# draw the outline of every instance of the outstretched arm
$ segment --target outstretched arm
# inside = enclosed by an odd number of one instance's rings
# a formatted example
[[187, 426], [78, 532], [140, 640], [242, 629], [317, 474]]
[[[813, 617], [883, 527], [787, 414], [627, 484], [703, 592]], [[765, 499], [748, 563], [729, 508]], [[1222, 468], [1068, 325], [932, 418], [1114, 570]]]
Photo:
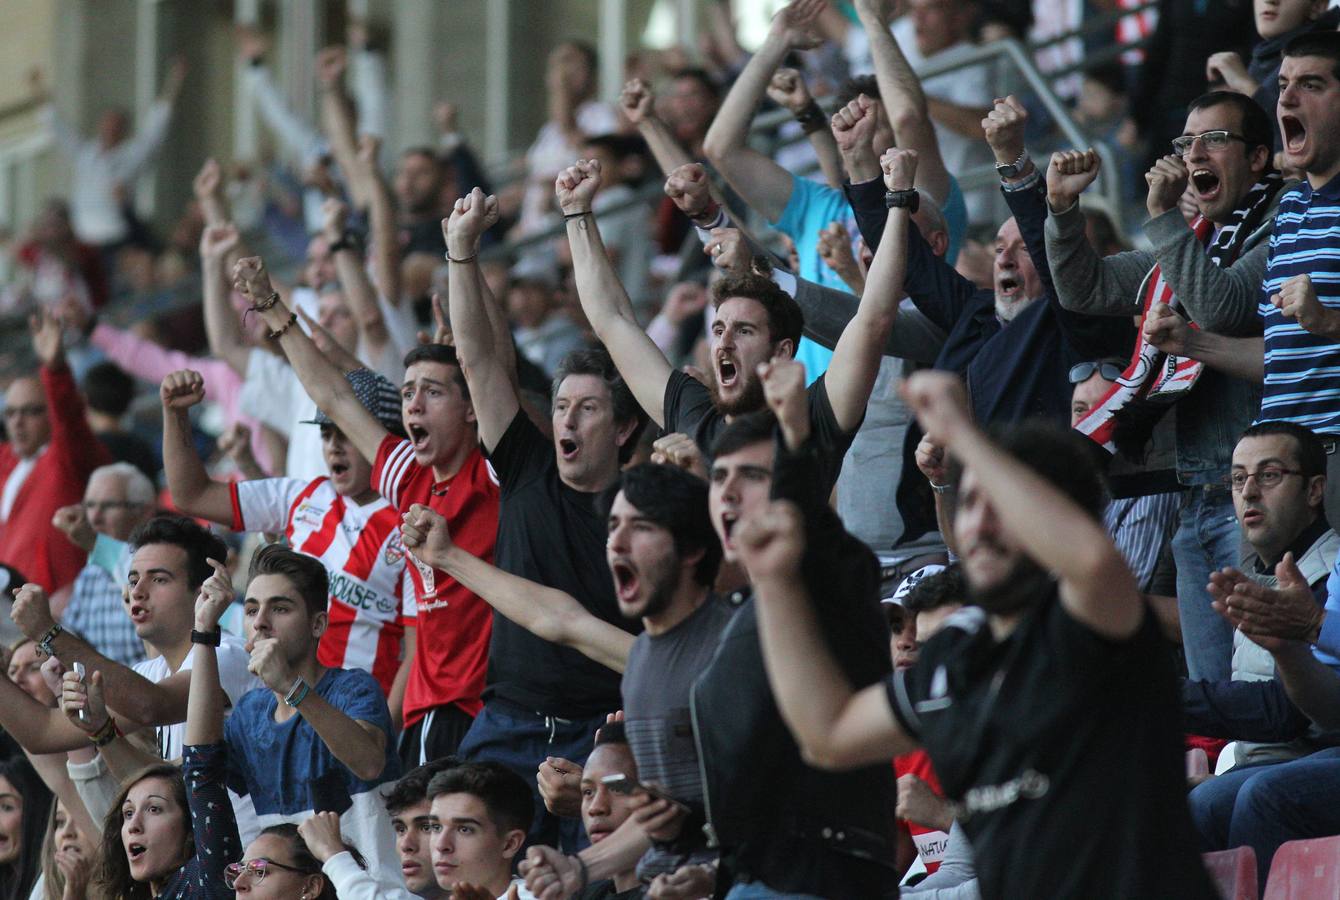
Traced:
[[590, 614], [571, 596], [504, 571], [470, 554], [452, 542], [445, 519], [426, 506], [415, 504], [405, 516], [401, 532], [406, 546], [421, 562], [446, 572], [509, 619], [544, 640], [572, 647], [596, 662], [618, 672], [624, 671], [633, 642], [632, 635]]
[[[857, 313], [839, 337], [825, 378], [829, 398], [837, 422], [844, 432], [854, 431], [862, 420], [890, 332], [896, 319], [903, 290], [910, 211], [907, 207], [889, 209], [884, 239], [874, 257]], [[887, 190], [895, 193], [912, 191], [918, 160], [914, 151], [890, 149], [881, 160]]]
[[239, 238], [237, 228], [230, 224], [206, 227], [202, 233], [200, 248], [202, 267], [203, 303], [206, 334], [211, 355], [223, 360], [240, 376], [245, 377], [250, 353], [229, 298], [229, 282], [225, 268], [228, 255], [237, 247]]
[[653, 96], [650, 86], [641, 79], [633, 79], [626, 84], [621, 93], [620, 108], [646, 142], [663, 174], [668, 174], [681, 166], [692, 163], [693, 159], [679, 143], [666, 123], [655, 113]]
[[169, 492], [176, 507], [187, 515], [204, 518], [229, 527], [233, 520], [231, 491], [227, 484], [211, 478], [195, 449], [190, 430], [189, 409], [205, 398], [204, 380], [198, 372], [187, 370], [170, 374], [163, 382], [160, 389], [164, 418], [162, 454]]
[[816, 154], [825, 182], [832, 188], [840, 190], [844, 179], [844, 174], [837, 146], [827, 126], [827, 119], [810, 94], [802, 73], [795, 69], [784, 67], [774, 72], [767, 89], [767, 96], [780, 106], [788, 110], [800, 123], [808, 141]]
[[[1070, 616], [1093, 632], [1111, 640], [1127, 640], [1139, 629], [1146, 608], [1130, 570], [1098, 519], [1091, 516], [1035, 471], [996, 446], [971, 420], [965, 388], [959, 376], [938, 372], [919, 372], [905, 383], [902, 396], [916, 414], [925, 432], [974, 474], [975, 488], [995, 511], [1002, 529], [1037, 564], [1058, 577], [1061, 603]], [[960, 489], [960, 503], [973, 502]]]
[[263, 262], [259, 257], [248, 257], [238, 261], [234, 269], [235, 284], [249, 299], [273, 334], [278, 334], [280, 345], [303, 386], [318, 408], [327, 413], [365, 458], [374, 460], [387, 431], [362, 404], [339, 369], [326, 358], [301, 328], [296, 327], [296, 314], [291, 313], [272, 287]]
[[399, 307], [401, 300], [400, 274], [401, 256], [396, 228], [394, 207], [389, 189], [378, 168], [377, 162], [381, 141], [371, 135], [363, 135], [359, 141], [356, 180], [361, 181], [368, 200], [369, 244], [373, 277], [381, 296], [393, 307]]
[[747, 140], [750, 121], [763, 97], [775, 71], [789, 51], [817, 46], [818, 38], [810, 31], [827, 0], [795, 0], [774, 17], [768, 36], [729, 91], [704, 139], [704, 152], [713, 165], [747, 204], [771, 221], [776, 221], [786, 208], [792, 190], [792, 175], [773, 160], [748, 146]]
[[[520, 407], [517, 392], [497, 350], [493, 325], [484, 296], [483, 279], [476, 262], [481, 236], [498, 218], [497, 200], [475, 187], [469, 195], [457, 200], [444, 229], [448, 251], [449, 303], [451, 328], [458, 359], [467, 380], [478, 423], [480, 440], [487, 453], [495, 449]], [[506, 340], [511, 347], [510, 335]]]
[[347, 226], [348, 207], [341, 201], [328, 198], [323, 204], [323, 233], [331, 247], [337, 276], [358, 329], [359, 343], [357, 350], [365, 359], [378, 360], [390, 339], [390, 335], [373, 287], [364, 268], [360, 239], [350, 241]]
[[363, 208], [368, 206], [362, 183], [355, 177], [357, 165], [356, 128], [351, 101], [345, 90], [343, 80], [348, 61], [346, 49], [340, 45], [323, 48], [317, 55], [316, 64], [321, 93], [321, 117], [323, 129], [336, 162], [348, 183], [350, 194], [356, 206]]
[[1212, 368], [1258, 384], [1264, 382], [1264, 340], [1262, 336], [1234, 338], [1191, 327], [1188, 321], [1164, 303], [1152, 306], [1144, 324], [1144, 335], [1160, 351], [1199, 360]]
[[942, 158], [933, 124], [930, 119], [929, 106], [920, 81], [888, 28], [890, 0], [857, 0], [855, 6], [863, 28], [868, 37], [882, 104], [896, 138], [896, 146], [915, 151], [918, 157], [917, 186], [930, 192], [940, 204], [946, 203], [949, 191], [950, 177]]
[[[188, 709], [183, 739], [184, 746], [195, 746], [218, 743], [223, 740], [225, 695], [220, 681], [216, 648], [208, 644], [197, 644], [192, 660]], [[234, 594], [229, 574], [222, 562], [210, 559], [214, 574], [204, 581], [195, 600], [194, 630], [206, 634], [219, 632], [219, 621], [231, 605]]]
[[582, 308], [600, 341], [606, 346], [620, 373], [625, 378], [639, 403], [658, 424], [664, 424], [664, 395], [672, 370], [666, 358], [636, 321], [630, 300], [605, 251], [594, 216], [590, 214], [592, 200], [601, 178], [599, 162], [583, 161], [561, 173], [556, 180], [558, 202], [565, 217], [576, 285]]

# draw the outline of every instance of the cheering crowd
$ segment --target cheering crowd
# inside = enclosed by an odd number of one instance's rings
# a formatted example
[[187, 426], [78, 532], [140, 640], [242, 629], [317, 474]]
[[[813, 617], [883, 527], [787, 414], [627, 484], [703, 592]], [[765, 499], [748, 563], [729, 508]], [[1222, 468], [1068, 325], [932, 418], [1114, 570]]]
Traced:
[[[1340, 16], [1323, 0], [1165, 1], [1116, 22], [1102, 40], [1114, 47], [1137, 17], [1148, 39], [1056, 86], [1095, 147], [1062, 146], [1055, 118], [974, 47], [1048, 24], [1057, 3], [960, 0], [789, 0], [752, 54], [739, 47], [725, 0], [707, 7], [699, 68], [681, 51], [633, 56], [617, 106], [597, 100], [595, 51], [564, 40], [547, 61], [546, 119], [509, 184], [494, 192], [448, 101], [437, 107], [438, 144], [388, 152], [386, 51], [363, 22], [317, 56], [317, 122], [290, 108], [267, 71], [268, 35], [237, 33], [244, 83], [281, 152], [274, 164], [202, 162], [189, 207], [164, 238], [136, 214], [134, 180], [174, 147], [173, 107], [191, 87], [178, 63], [136, 131], [114, 110], [86, 137], [61, 120], [35, 73], [42, 120], [73, 164], [68, 197], [52, 200], [5, 253], [0, 308], [29, 317], [31, 367], [9, 360], [0, 466], [0, 900], [257, 897], [497, 900], [1219, 897], [1203, 855], [1249, 847], [1262, 888], [1282, 844], [1340, 834], [1340, 471]], [[789, 112], [775, 147], [750, 130], [762, 106]]]

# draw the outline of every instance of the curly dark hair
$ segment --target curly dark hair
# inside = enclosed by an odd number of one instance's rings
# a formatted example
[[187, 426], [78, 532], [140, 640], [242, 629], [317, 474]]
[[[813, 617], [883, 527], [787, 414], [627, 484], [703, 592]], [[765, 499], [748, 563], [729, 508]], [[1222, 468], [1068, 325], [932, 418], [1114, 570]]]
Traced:
[[725, 277], [713, 286], [711, 295], [714, 308], [719, 309], [722, 303], [730, 299], [739, 298], [753, 299], [763, 306], [767, 316], [770, 340], [774, 346], [783, 340], [791, 340], [794, 349], [801, 339], [804, 321], [802, 310], [793, 298], [779, 287], [770, 279], [754, 273], [747, 273]]

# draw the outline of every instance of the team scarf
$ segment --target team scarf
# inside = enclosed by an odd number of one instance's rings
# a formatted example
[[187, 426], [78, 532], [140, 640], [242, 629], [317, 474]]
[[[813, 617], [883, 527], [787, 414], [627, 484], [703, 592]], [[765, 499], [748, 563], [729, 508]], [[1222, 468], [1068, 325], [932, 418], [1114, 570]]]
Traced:
[[[1163, 303], [1188, 320], [1191, 328], [1199, 327], [1185, 311], [1156, 262], [1142, 281], [1136, 295], [1140, 297], [1141, 321], [1132, 355], [1122, 374], [1103, 397], [1075, 427], [1079, 431], [1114, 454], [1118, 450], [1138, 461], [1154, 426], [1170, 406], [1193, 389], [1205, 367], [1200, 361], [1159, 351], [1144, 337], [1144, 325], [1154, 304]], [[1269, 172], [1249, 190], [1241, 205], [1216, 235], [1213, 224], [1200, 214], [1191, 223], [1192, 230], [1215, 266], [1223, 268], [1234, 264], [1247, 240], [1264, 220], [1284, 182], [1277, 172]]]

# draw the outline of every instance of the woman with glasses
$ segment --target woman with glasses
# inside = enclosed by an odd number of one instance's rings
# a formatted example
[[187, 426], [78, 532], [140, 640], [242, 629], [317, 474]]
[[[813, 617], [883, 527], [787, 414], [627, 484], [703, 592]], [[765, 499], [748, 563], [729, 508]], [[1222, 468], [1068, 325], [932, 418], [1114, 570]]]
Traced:
[[236, 891], [236, 896], [260, 900], [337, 900], [338, 895], [332, 883], [322, 870], [322, 862], [311, 852], [295, 824], [286, 823], [265, 828], [247, 848], [242, 860], [228, 865], [224, 871], [225, 884]]
[[[187, 900], [221, 900], [235, 896], [225, 872], [228, 861], [238, 859], [242, 852], [234, 812], [225, 788], [227, 752], [223, 737], [223, 692], [218, 689], [219, 620], [230, 605], [234, 594], [224, 564], [210, 559], [216, 573], [201, 585], [196, 604], [190, 689], [181, 769], [166, 762], [150, 766], [125, 781], [104, 822], [93, 894], [113, 900]], [[101, 672], [92, 672], [87, 686], [73, 673], [66, 673], [63, 700], [68, 715], [87, 708], [93, 744], [103, 747], [121, 737], [102, 700]]]

